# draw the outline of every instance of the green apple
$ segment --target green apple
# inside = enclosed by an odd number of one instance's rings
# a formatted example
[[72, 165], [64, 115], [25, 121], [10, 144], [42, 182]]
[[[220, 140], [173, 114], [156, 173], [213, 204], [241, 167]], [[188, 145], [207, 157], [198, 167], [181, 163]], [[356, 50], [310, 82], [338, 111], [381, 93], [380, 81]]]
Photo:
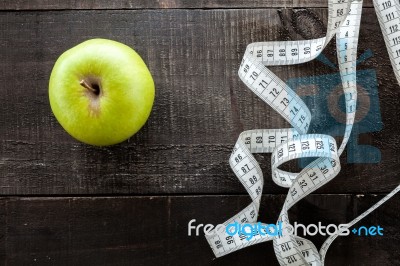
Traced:
[[137, 132], [146, 122], [150, 114], [153, 104], [155, 92], [153, 79], [146, 65], [142, 59], [133, 49], [119, 42], [103, 39], [90, 39], [66, 51], [57, 59], [51, 74], [49, 84], [49, 96], [51, 108], [55, 116], [64, 129], [76, 139], [85, 143], [97, 146], [105, 146], [119, 143], [127, 139]]

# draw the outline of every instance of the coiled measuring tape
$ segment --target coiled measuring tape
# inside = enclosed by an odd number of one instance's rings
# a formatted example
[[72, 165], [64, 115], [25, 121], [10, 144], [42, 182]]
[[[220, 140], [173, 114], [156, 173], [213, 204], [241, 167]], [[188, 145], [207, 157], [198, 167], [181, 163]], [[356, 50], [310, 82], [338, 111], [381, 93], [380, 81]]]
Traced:
[[[339, 234], [359, 221], [385, 202], [400, 190], [400, 185], [372, 207], [355, 219], [347, 224], [335, 234], [328, 237], [319, 252], [311, 241], [292, 234], [288, 214], [288, 210], [303, 198], [333, 179], [340, 171], [340, 157], [346, 146], [354, 123], [357, 99], [356, 78], [356, 63], [358, 38], [362, 8], [362, 1], [340, 0], [328, 0], [329, 17], [326, 37], [311, 40], [276, 42], [259, 42], [248, 45], [238, 72], [240, 78], [246, 86], [290, 123], [293, 128], [249, 130], [241, 133], [235, 145], [229, 160], [230, 166], [252, 199], [251, 204], [224, 223], [224, 230], [212, 230], [206, 237], [216, 257], [220, 257], [248, 246], [267, 241], [273, 241], [274, 250], [280, 265], [300, 266], [305, 265], [324, 265], [324, 260], [329, 246]], [[346, 127], [341, 145], [338, 147], [334, 138], [328, 135], [307, 133], [311, 120], [311, 113], [300, 97], [279, 78], [269, 70], [266, 66], [299, 64], [315, 59], [334, 36], [336, 36], [337, 53], [341, 78], [345, 97], [346, 115]], [[272, 180], [278, 185], [289, 189], [288, 193], [277, 222], [281, 226], [283, 233], [276, 235], [257, 232], [248, 240], [239, 234], [229, 235], [225, 229], [230, 224], [234, 223], [255, 225], [257, 221], [264, 182], [262, 171], [252, 153], [271, 153]], [[400, 4], [394, 0], [374, 0], [374, 5], [397, 80], [400, 81]], [[279, 166], [288, 161], [307, 157], [317, 157], [298, 174], [280, 170]]]

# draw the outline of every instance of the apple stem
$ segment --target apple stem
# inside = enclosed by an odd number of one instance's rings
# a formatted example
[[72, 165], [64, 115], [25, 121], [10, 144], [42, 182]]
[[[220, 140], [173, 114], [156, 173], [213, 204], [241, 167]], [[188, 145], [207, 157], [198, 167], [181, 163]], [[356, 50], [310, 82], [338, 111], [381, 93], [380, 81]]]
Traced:
[[98, 93], [97, 91], [84, 80], [81, 80], [80, 83], [80, 85], [84, 87], [94, 93]]

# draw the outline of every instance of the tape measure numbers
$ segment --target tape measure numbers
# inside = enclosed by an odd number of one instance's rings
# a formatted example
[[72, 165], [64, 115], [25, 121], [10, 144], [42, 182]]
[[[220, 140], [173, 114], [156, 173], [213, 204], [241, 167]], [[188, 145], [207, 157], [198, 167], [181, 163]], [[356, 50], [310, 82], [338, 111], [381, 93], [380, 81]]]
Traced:
[[[281, 225], [284, 232], [291, 232], [288, 210], [303, 198], [334, 178], [340, 171], [340, 156], [344, 150], [349, 139], [354, 122], [357, 102], [356, 73], [357, 48], [362, 6], [362, 1], [340, 0], [329, 0], [328, 9], [329, 13], [326, 37], [311, 40], [276, 42], [261, 42], [249, 44], [246, 50], [238, 72], [240, 78], [248, 88], [280, 114], [294, 128], [282, 129], [261, 129], [242, 132], [235, 145], [229, 160], [231, 168], [245, 188], [252, 200], [248, 206], [224, 223], [225, 227], [235, 222], [239, 223], [256, 224], [258, 216], [264, 180], [261, 168], [252, 154], [257, 153], [271, 153], [271, 167], [273, 181], [278, 185], [289, 189], [277, 223]], [[310, 111], [298, 95], [270, 70], [266, 66], [299, 64], [315, 59], [335, 35], [336, 37], [337, 54], [345, 99], [346, 113], [346, 126], [342, 142], [339, 148], [333, 136], [320, 134], [307, 134], [312, 117]], [[224, 231], [214, 230], [206, 238], [216, 257], [221, 257], [242, 248], [259, 243], [272, 240], [275, 253], [280, 265], [298, 266], [303, 265], [324, 265], [325, 256], [330, 245], [341, 231], [327, 238], [319, 252], [311, 241], [288, 233], [276, 236], [258, 232], [249, 240], [238, 234], [231, 235]], [[392, 0], [376, 0], [374, 4], [397, 80], [400, 81], [400, 5]], [[288, 161], [312, 156], [317, 158], [303, 169], [300, 173], [293, 173], [282, 170], [278, 167]], [[346, 225], [347, 229], [373, 211], [400, 190], [400, 186], [364, 213]]]

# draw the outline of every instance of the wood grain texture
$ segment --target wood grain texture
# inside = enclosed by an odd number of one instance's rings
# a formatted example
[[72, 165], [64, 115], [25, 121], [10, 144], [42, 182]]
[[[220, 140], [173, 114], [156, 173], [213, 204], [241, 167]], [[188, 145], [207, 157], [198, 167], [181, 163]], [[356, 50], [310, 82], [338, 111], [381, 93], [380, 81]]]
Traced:
[[[0, 69], [0, 195], [55, 194], [145, 194], [190, 193], [197, 194], [246, 193], [229, 168], [228, 161], [230, 152], [240, 132], [247, 129], [289, 127], [286, 122], [248, 90], [237, 77], [237, 69], [246, 45], [254, 41], [298, 39], [323, 36], [327, 13], [326, 9], [268, 10], [186, 10], [106, 11], [10, 12], [0, 12]], [[134, 47], [148, 64], [156, 82], [156, 101], [151, 117], [143, 129], [127, 142], [108, 148], [91, 147], [73, 140], [61, 127], [52, 114], [47, 96], [48, 79], [54, 62], [62, 52], [84, 40], [97, 37], [111, 38]], [[373, 145], [381, 151], [381, 162], [373, 164], [348, 164], [344, 156], [342, 170], [338, 177], [318, 192], [327, 193], [388, 192], [399, 183], [399, 133], [398, 120], [400, 108], [397, 102], [400, 92], [391, 68], [375, 14], [371, 8], [363, 11], [359, 53], [372, 49], [373, 57], [359, 65], [360, 69], [376, 69], [383, 129], [377, 132], [360, 134], [359, 143]], [[273, 70], [285, 80], [292, 78], [333, 74], [338, 72], [317, 61], [297, 66], [277, 67]], [[257, 156], [265, 173], [265, 193], [283, 193], [287, 191], [274, 185], [270, 177], [269, 155]], [[319, 103], [318, 98], [309, 102], [313, 115], [326, 110], [327, 106]], [[334, 43], [323, 54], [335, 63]], [[305, 88], [302, 94], [310, 93], [314, 88]], [[314, 123], [325, 123], [316, 119]], [[377, 122], [371, 119], [371, 125]]]
[[[204, 236], [188, 236], [188, 221], [196, 219], [195, 225], [211, 223], [215, 225], [222, 222], [248, 204], [250, 198], [243, 196], [182, 196], [178, 197], [58, 198], [0, 198], [0, 221], [7, 226], [1, 226], [0, 257], [3, 265], [183, 265], [243, 265], [251, 261], [260, 265], [278, 265], [274, 255], [271, 242], [256, 245], [215, 260]], [[379, 225], [384, 228], [384, 236], [347, 236], [336, 239], [328, 253], [326, 266], [351, 265], [379, 265], [392, 266], [399, 265], [400, 239], [397, 222], [400, 217], [398, 210], [398, 195], [357, 225], [372, 226]], [[383, 196], [370, 196], [358, 197], [351, 195], [310, 195], [291, 210], [290, 219], [307, 225], [321, 219], [323, 225], [344, 223], [349, 221], [379, 200]], [[275, 222], [284, 199], [284, 195], [266, 195], [262, 201], [260, 220], [267, 223]], [[308, 238], [319, 248], [326, 238], [322, 236]]]
[[[40, 0], [27, 1], [19, 0], [3, 0], [0, 4], [0, 10], [52, 10], [79, 9], [172, 9], [195, 9], [232, 8], [258, 8], [285, 7], [327, 7], [327, 0], [315, 0], [311, 1], [303, 0], [258, 0], [254, 1], [238, 0], [200, 0], [196, 1], [186, 0], [136, 0], [114, 1], [101, 0], [89, 1], [62, 1]], [[364, 0], [364, 7], [371, 7], [373, 5], [371, 0]]]
[[[0, 265], [243, 265], [250, 262], [260, 265], [278, 265], [273, 252], [272, 243], [260, 244], [215, 260], [204, 237], [187, 237], [187, 223], [194, 218], [199, 223], [221, 223], [247, 205], [251, 201], [228, 166], [228, 157], [239, 133], [246, 129], [288, 127], [287, 123], [246, 89], [237, 76], [238, 66], [247, 44], [255, 41], [308, 39], [324, 36], [327, 17], [326, 0], [255, 0], [202, 0], [48, 1], [2, 0], [0, 4], [0, 111]], [[127, 142], [109, 148], [96, 148], [79, 143], [66, 134], [51, 113], [47, 93], [48, 79], [54, 62], [63, 51], [87, 39], [96, 37], [109, 38], [128, 44], [139, 52], [147, 63], [154, 77], [157, 91], [154, 109], [149, 121], [141, 131]], [[373, 145], [381, 154], [381, 163], [349, 163], [356, 154], [349, 150], [342, 159], [342, 173], [335, 179], [316, 193], [335, 193], [309, 195], [289, 212], [291, 220], [306, 224], [320, 221], [324, 224], [349, 222], [375, 203], [399, 183], [399, 89], [392, 71], [373, 8], [364, 8], [358, 54], [371, 49], [373, 56], [358, 65], [371, 78], [364, 82], [377, 82], [376, 93], [368, 98], [379, 97], [381, 120], [369, 115], [364, 124], [372, 130], [356, 128], [358, 144]], [[326, 266], [349, 265], [400, 265], [399, 200], [398, 195], [356, 225], [381, 225], [384, 229], [384, 236], [374, 237], [351, 236], [338, 238], [331, 247], [326, 262]], [[266, 176], [259, 221], [271, 223], [276, 221], [287, 190], [279, 188], [270, 179], [270, 155], [256, 155]], [[299, 66], [277, 67], [273, 70], [285, 80], [313, 76], [313, 84], [329, 83], [334, 87], [336, 67], [315, 61]], [[318, 86], [296, 85], [314, 115], [314, 125], [337, 132], [320, 114], [327, 111], [325, 95]], [[335, 46], [332, 42], [323, 55], [336, 64]], [[317, 236], [310, 238], [319, 249], [325, 238]], [[372, 7], [372, 0], [366, 0], [363, 7]], [[361, 103], [361, 113], [369, 108]], [[89, 195], [85, 197], [66, 197], [75, 195]]]

